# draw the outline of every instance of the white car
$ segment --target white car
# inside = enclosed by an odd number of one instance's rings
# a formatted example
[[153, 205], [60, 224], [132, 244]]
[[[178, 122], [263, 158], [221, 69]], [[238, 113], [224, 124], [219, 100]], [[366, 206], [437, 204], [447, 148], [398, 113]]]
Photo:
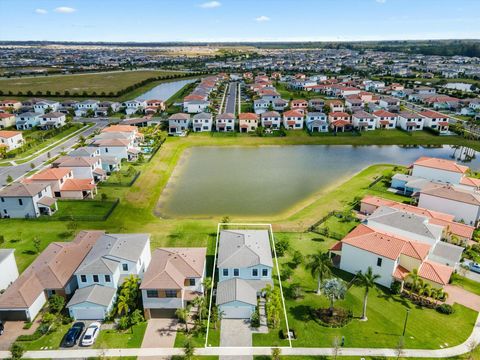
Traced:
[[100, 328], [101, 324], [98, 322], [94, 322], [90, 324], [85, 332], [81, 342], [82, 347], [83, 346], [89, 346], [93, 345], [100, 332]]

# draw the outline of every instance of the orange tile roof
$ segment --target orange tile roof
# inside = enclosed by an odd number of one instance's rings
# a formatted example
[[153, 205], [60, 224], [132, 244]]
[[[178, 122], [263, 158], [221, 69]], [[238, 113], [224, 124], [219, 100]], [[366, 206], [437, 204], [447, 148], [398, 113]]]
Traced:
[[246, 113], [240, 113], [238, 116], [239, 120], [256, 120], [258, 119], [258, 115], [254, 113], [250, 113], [248, 112]]
[[480, 179], [469, 177], [463, 177], [460, 182], [460, 184], [468, 186], [476, 187], [480, 187]]
[[429, 110], [424, 111], [420, 112], [421, 115], [425, 117], [432, 118], [441, 118], [446, 119], [450, 118], [446, 115], [435, 111]]
[[410, 272], [405, 268], [398, 264], [394, 271], [393, 276], [395, 278], [399, 280], [403, 280], [407, 277]]
[[7, 118], [14, 117], [15, 115], [8, 113], [0, 113], [0, 118]]
[[91, 179], [67, 179], [61, 188], [61, 191], [78, 191], [89, 190], [93, 190], [96, 186]]
[[421, 265], [418, 271], [418, 275], [423, 278], [442, 285], [446, 285], [449, 281], [453, 270], [451, 267], [441, 264], [432, 261], [426, 260]]
[[465, 173], [469, 169], [468, 166], [460, 165], [455, 162], [455, 161], [437, 158], [431, 157], [421, 157], [415, 161], [412, 165], [417, 165], [432, 168], [448, 171], [460, 173]]
[[33, 180], [59, 180], [68, 175], [71, 171], [71, 169], [67, 167], [62, 167], [64, 168], [51, 168], [43, 170], [38, 173], [31, 176], [30, 178]]
[[126, 125], [113, 125], [103, 129], [102, 132], [134, 132], [138, 131], [138, 127], [134, 126]]
[[291, 110], [287, 111], [283, 114], [285, 118], [286, 117], [303, 117], [303, 114], [297, 110]]
[[5, 130], [1, 130], [0, 133], [0, 137], [3, 138], [10, 138], [17, 135], [21, 134], [21, 132], [19, 131], [13, 131]]
[[378, 111], [374, 111], [373, 114], [374, 115], [378, 117], [394, 117], [398, 116], [393, 113], [383, 110], [376, 110]]

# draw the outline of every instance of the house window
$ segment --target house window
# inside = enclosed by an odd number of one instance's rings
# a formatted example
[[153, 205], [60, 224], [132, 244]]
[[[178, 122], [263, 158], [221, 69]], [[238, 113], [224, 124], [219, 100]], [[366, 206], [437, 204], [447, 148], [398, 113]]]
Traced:
[[122, 264], [122, 267], [123, 271], [128, 271], [128, 264]]
[[158, 298], [158, 291], [156, 290], [147, 290], [146, 295], [147, 293], [147, 298]]
[[223, 276], [228, 276], [229, 274], [229, 273], [228, 269], [223, 269]]
[[18, 200], [19, 204], [19, 205], [23, 205], [23, 200], [21, 199]]
[[195, 286], [196, 282], [194, 278], [190, 278], [192, 279], [188, 279], [189, 283], [189, 286]]
[[110, 275], [105, 275], [105, 282], [109, 282], [108, 283], [112, 280], [111, 279]]
[[93, 282], [98, 283], [99, 282], [99, 278], [98, 275], [93, 275]]
[[175, 290], [166, 290], [165, 292], [165, 296], [168, 298], [173, 298], [177, 297], [177, 291]]
[[268, 277], [268, 269], [262, 269], [262, 276], [266, 277], [267, 275]]
[[236, 277], [239, 276], [239, 269], [234, 269], [233, 271], [233, 275]]
[[252, 275], [253, 277], [257, 277], [258, 275], [258, 269], [252, 269]]
[[380, 267], [382, 266], [382, 258], [377, 258], [377, 266]]
[[83, 283], [87, 282], [86, 275], [81, 275], [80, 278], [82, 283]]

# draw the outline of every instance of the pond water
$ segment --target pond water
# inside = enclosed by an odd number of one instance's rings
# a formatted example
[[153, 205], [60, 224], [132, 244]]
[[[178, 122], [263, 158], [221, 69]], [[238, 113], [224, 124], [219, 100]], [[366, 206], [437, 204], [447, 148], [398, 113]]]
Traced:
[[[450, 159], [455, 150], [448, 146], [441, 148], [404, 148], [397, 146], [356, 146], [297, 145], [292, 146], [239, 147], [197, 147], [186, 150], [159, 200], [157, 212], [160, 216], [173, 217], [177, 216], [226, 215], [272, 215], [284, 211], [313, 194], [342, 182], [367, 166], [378, 163], [386, 163], [408, 165], [421, 156], [432, 156]], [[480, 167], [480, 161], [475, 159], [467, 165], [476, 170]], [[462, 151], [457, 150], [456, 157]]]
[[137, 97], [136, 100], [150, 100], [154, 99], [161, 100], [167, 100], [181, 89], [186, 85], [193, 82], [198, 79], [185, 79], [183, 80], [173, 81], [169, 82], [165, 82], [158, 85], [146, 92]]
[[471, 91], [471, 85], [472, 84], [456, 82], [458, 83], [449, 83], [445, 85], [444, 84], [444, 88], [459, 90], [464, 91]]

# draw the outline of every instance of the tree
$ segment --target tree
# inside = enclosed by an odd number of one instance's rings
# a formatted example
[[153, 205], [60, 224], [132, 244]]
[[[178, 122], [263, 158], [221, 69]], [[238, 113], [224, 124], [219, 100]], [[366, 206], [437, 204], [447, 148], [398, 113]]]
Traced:
[[301, 264], [303, 263], [304, 259], [303, 255], [300, 251], [296, 250], [295, 250], [292, 257], [292, 263], [294, 266], [294, 268], [296, 268]]
[[334, 301], [344, 298], [347, 291], [345, 284], [341, 280], [334, 278], [326, 280], [322, 285], [322, 288], [326, 297], [330, 299], [330, 307], [329, 309], [331, 314], [333, 314], [334, 306]]
[[418, 269], [413, 269], [406, 277], [406, 279], [410, 279], [411, 281], [411, 288], [413, 292], [417, 291], [421, 282], [421, 279], [419, 275], [418, 274]]
[[308, 255], [308, 261], [306, 267], [311, 273], [312, 277], [317, 278], [317, 295], [321, 295], [321, 285], [324, 278], [331, 275], [332, 262], [328, 254], [329, 253], [323, 253], [319, 251], [315, 254]]
[[123, 295], [119, 295], [117, 305], [117, 314], [120, 315], [125, 314], [125, 315], [129, 313], [130, 309], [129, 304], [129, 299], [127, 296]]
[[208, 293], [210, 290], [212, 286], [212, 281], [211, 277], [205, 277], [202, 284], [203, 285], [205, 297], [208, 297]]
[[141, 310], [139, 309], [137, 309], [133, 311], [130, 316], [130, 323], [132, 326], [142, 322], [145, 320]]
[[11, 175], [8, 175], [6, 180], [9, 184], [13, 182], [14, 179], [13, 178]]
[[188, 321], [189, 309], [185, 308], [180, 308], [175, 311], [175, 315], [176, 315], [180, 322], [185, 324], [185, 331], [187, 334], [189, 330], [188, 327]]
[[184, 358], [185, 360], [189, 360], [193, 359], [195, 352], [195, 348], [190, 338], [191, 337], [188, 337], [184, 344], [183, 350], [184, 352]]
[[198, 296], [192, 301], [193, 305], [194, 305], [197, 307], [199, 320], [202, 321], [202, 318], [204, 318], [207, 312], [206, 305], [205, 297], [203, 296]]
[[265, 304], [265, 308], [267, 320], [268, 325], [272, 328], [277, 328], [280, 323], [280, 318], [282, 310], [282, 306], [280, 292], [278, 288], [273, 288], [269, 283], [266, 288], [263, 289], [266, 295], [265, 296], [266, 301]]
[[275, 251], [277, 256], [279, 257], [283, 257], [290, 247], [290, 244], [288, 240], [286, 239], [281, 239], [275, 242]]
[[52, 313], [54, 313], [58, 314], [63, 308], [65, 304], [65, 298], [56, 294], [53, 294], [49, 299], [49, 308]]
[[381, 276], [377, 274], [373, 274], [372, 268], [368, 266], [367, 272], [363, 274], [360, 270], [356, 275], [355, 282], [360, 286], [365, 288], [364, 298], [363, 303], [362, 320], [367, 321], [367, 302], [369, 290], [375, 286], [375, 283]]
[[277, 347], [273, 347], [271, 351], [271, 356], [272, 360], [280, 360], [281, 353], [281, 349]]
[[40, 252], [41, 244], [41, 240], [37, 237], [35, 236], [33, 239], [33, 244], [35, 251], [36, 255], [37, 254]]
[[223, 311], [219, 311], [219, 309], [215, 306], [213, 306], [210, 315], [211, 316], [210, 320], [213, 325], [213, 329], [217, 329], [217, 326], [218, 322], [222, 319], [224, 314]]
[[82, 147], [86, 145], [86, 138], [82, 135], [80, 135], [78, 139], [78, 144]]

